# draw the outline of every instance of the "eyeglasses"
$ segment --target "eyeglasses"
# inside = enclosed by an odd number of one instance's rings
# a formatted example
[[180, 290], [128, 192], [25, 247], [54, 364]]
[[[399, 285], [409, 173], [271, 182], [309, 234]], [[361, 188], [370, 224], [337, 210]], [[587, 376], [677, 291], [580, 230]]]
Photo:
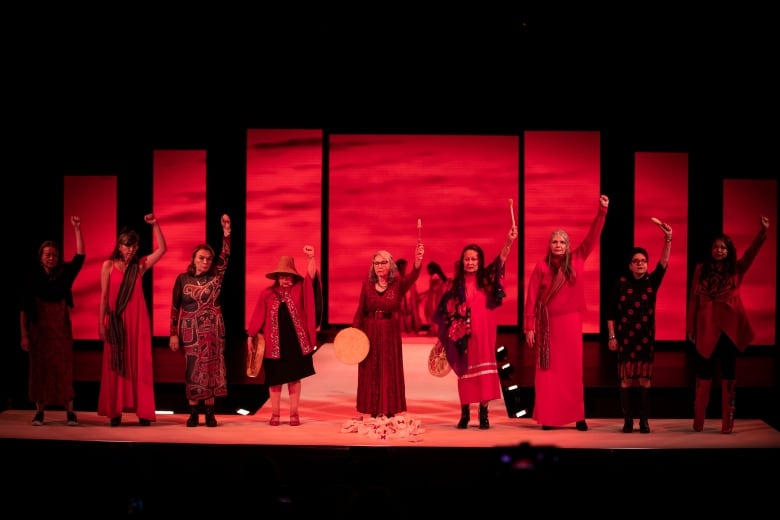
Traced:
[[638, 258], [636, 259], [632, 259], [631, 263], [637, 265], [647, 263], [647, 261], [646, 259], [642, 259]]
[[373, 264], [374, 266], [387, 265], [389, 262], [386, 260], [382, 260], [384, 261], [374, 261]]

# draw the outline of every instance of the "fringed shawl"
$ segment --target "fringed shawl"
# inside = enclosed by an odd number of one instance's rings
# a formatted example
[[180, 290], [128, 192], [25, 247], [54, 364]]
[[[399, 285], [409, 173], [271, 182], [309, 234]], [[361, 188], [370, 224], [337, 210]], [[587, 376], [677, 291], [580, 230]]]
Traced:
[[536, 331], [537, 335], [536, 339], [538, 348], [537, 351], [538, 364], [541, 369], [549, 369], [551, 356], [550, 341], [549, 315], [547, 305], [552, 298], [563, 285], [566, 280], [565, 276], [560, 269], [553, 278], [553, 282], [545, 293], [538, 299], [536, 316], [537, 318]]
[[[466, 303], [465, 286], [451, 288], [444, 293], [431, 320], [438, 325], [438, 338], [444, 347], [448, 361], [454, 373], [459, 377], [463, 376], [467, 371], [468, 367], [466, 350], [471, 332], [470, 315], [470, 309]], [[487, 293], [486, 308], [490, 310], [497, 308], [501, 305], [505, 296], [505, 291], [501, 282], [505, 272], [505, 267], [499, 256], [490, 264], [486, 268], [486, 277], [489, 283], [485, 289]]]
[[108, 315], [107, 340], [111, 346], [111, 369], [122, 375], [126, 372], [124, 363], [126, 338], [122, 316], [131, 296], [138, 276], [139, 266], [137, 262], [133, 262], [127, 265], [122, 282], [119, 289], [115, 308], [113, 311], [109, 310]]

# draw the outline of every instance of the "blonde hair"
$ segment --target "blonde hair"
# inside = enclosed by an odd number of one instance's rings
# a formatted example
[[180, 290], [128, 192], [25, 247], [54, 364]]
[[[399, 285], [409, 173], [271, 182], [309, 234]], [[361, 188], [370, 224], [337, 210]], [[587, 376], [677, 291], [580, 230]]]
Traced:
[[391, 254], [385, 250], [380, 250], [371, 255], [371, 262], [369, 270], [369, 281], [376, 284], [378, 280], [373, 262], [375, 261], [376, 257], [380, 257], [384, 260], [388, 260], [388, 283], [394, 281], [399, 275], [398, 268]]

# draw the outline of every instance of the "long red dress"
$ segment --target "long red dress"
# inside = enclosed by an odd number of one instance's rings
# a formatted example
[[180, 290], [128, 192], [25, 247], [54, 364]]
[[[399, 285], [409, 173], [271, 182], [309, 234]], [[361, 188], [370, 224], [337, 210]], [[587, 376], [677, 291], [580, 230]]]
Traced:
[[[584, 263], [597, 244], [604, 225], [607, 210], [601, 206], [586, 236], [579, 246], [571, 250], [571, 264], [577, 276], [573, 281], [566, 281], [548, 303], [549, 322], [550, 368], [543, 368], [537, 363], [535, 371], [535, 398], [533, 416], [537, 423], [546, 426], [561, 426], [585, 419], [583, 368], [583, 346], [582, 313], [585, 309], [584, 282]], [[548, 286], [552, 285], [553, 271], [543, 260], [536, 265], [529, 279], [525, 309], [525, 330], [535, 330], [537, 302]]]
[[488, 308], [488, 295], [476, 287], [476, 277], [466, 275], [465, 286], [468, 308], [470, 309], [471, 333], [468, 340], [467, 361], [467, 372], [457, 379], [460, 404], [481, 403], [502, 398], [498, 373], [496, 355], [497, 325], [495, 309]]
[[368, 280], [363, 282], [357, 311], [354, 317], [352, 326], [363, 331], [369, 338], [369, 351], [365, 359], [358, 364], [357, 411], [362, 414], [381, 415], [392, 415], [406, 411], [405, 386], [404, 376], [400, 310], [404, 295], [419, 277], [421, 267], [413, 267], [410, 273], [391, 282], [385, 291], [379, 293], [375, 288], [374, 283]]
[[[98, 404], [98, 415], [114, 418], [125, 412], [135, 412], [138, 418], [152, 421], [156, 420], [155, 409], [151, 325], [142, 285], [142, 275], [139, 274], [133, 288], [132, 294], [122, 315], [122, 319], [126, 336], [124, 361], [125, 369], [124, 375], [120, 374], [112, 369], [111, 358], [111, 346], [108, 341], [104, 341], [102, 373]], [[115, 309], [118, 292], [125, 274], [114, 266], [109, 276], [109, 310]], [[140, 265], [144, 265], [146, 258], [140, 259]]]
[[[448, 360], [458, 378], [458, 391], [460, 404], [483, 403], [502, 398], [496, 357], [497, 321], [495, 310], [501, 306], [505, 295], [502, 283], [506, 268], [499, 255], [493, 261], [485, 267], [489, 285], [483, 289], [478, 289], [477, 278], [474, 274], [465, 273], [463, 286], [445, 292], [432, 318], [432, 323], [436, 324], [439, 341], [444, 345]], [[464, 328], [464, 317], [467, 323]]]

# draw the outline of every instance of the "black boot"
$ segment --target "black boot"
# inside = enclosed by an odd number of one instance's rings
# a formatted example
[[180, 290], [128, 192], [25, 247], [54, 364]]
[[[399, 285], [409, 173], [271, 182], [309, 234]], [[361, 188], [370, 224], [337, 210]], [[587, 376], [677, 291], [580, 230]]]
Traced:
[[195, 427], [199, 425], [199, 420], [198, 405], [190, 405], [190, 415], [186, 422], [186, 427]]
[[620, 395], [621, 407], [624, 418], [624, 424], [622, 429], [623, 433], [632, 433], [634, 427], [633, 422], [631, 393], [632, 389], [631, 387], [620, 387]]
[[466, 429], [468, 425], [470, 418], [470, 411], [469, 406], [467, 403], [466, 405], [462, 405], [461, 410], [461, 417], [457, 425], [457, 429]]
[[214, 405], [205, 405], [205, 421], [207, 427], [216, 427], [218, 424], [215, 417]]
[[639, 398], [640, 405], [639, 416], [640, 414], [639, 428], [641, 433], [645, 434], [650, 433], [650, 429], [648, 420], [649, 412], [649, 387], [640, 387], [639, 392], [640, 400]]
[[488, 412], [488, 406], [480, 404], [479, 409], [479, 429], [489, 429]]
[[721, 433], [726, 434], [732, 433], [734, 425], [735, 401], [735, 386], [736, 380], [722, 380], [722, 424]]

